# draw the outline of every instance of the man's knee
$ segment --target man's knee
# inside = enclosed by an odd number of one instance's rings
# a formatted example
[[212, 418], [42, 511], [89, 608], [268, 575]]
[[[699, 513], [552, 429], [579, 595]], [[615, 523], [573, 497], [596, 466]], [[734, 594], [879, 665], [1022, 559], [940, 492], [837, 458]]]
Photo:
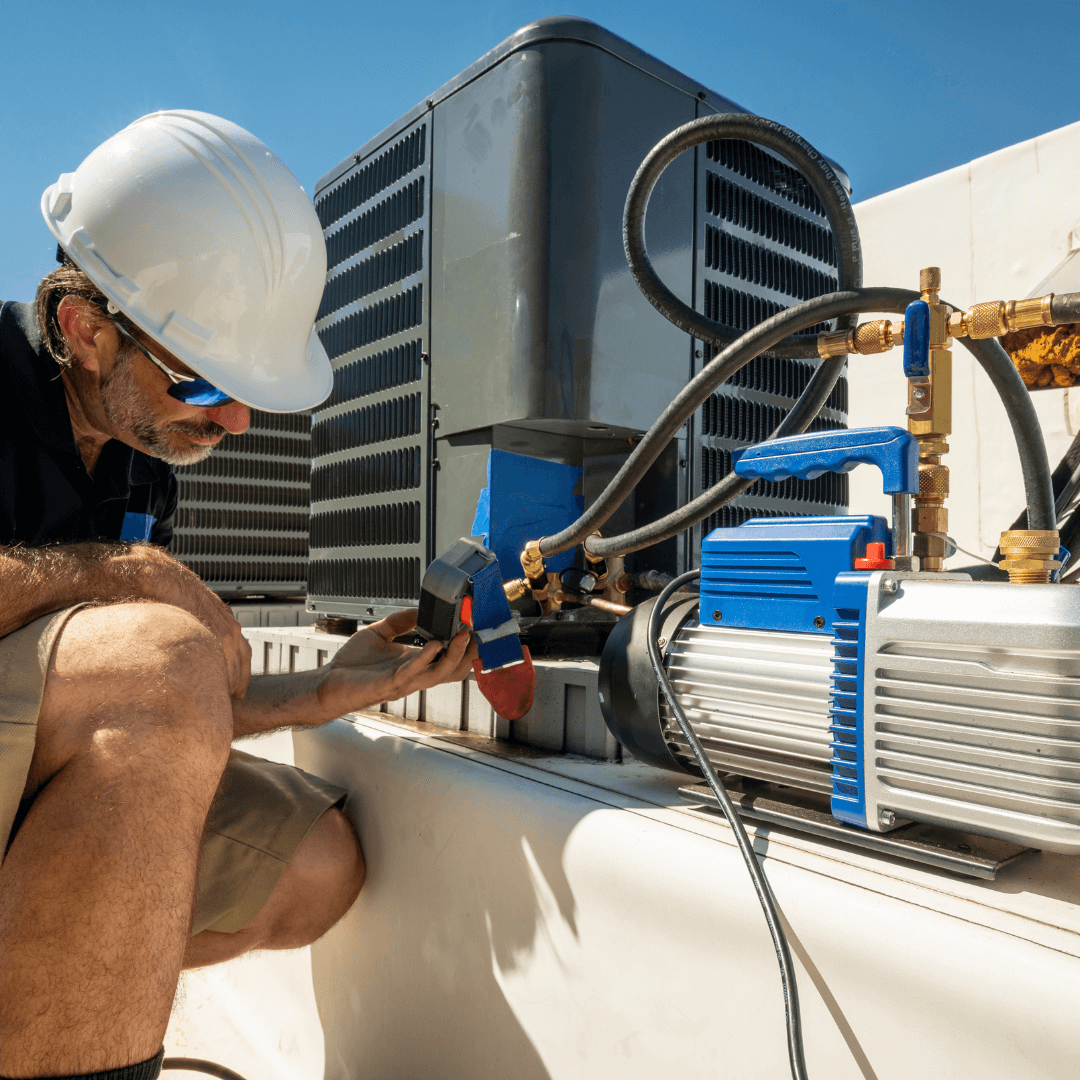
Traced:
[[216, 638], [195, 617], [176, 607], [153, 603], [130, 603], [84, 609], [72, 615], [55, 645], [39, 713], [38, 735], [29, 789], [39, 787], [76, 755], [85, 753], [110, 756], [135, 753], [142, 746], [162, 746], [184, 760], [185, 769], [217, 778], [225, 765], [232, 736], [232, 716], [224, 658]]
[[321, 816], [294, 855], [267, 906], [274, 910], [267, 945], [272, 948], [296, 948], [314, 942], [342, 918], [358, 897], [366, 877], [366, 866], [357, 834], [342, 811], [332, 808]]

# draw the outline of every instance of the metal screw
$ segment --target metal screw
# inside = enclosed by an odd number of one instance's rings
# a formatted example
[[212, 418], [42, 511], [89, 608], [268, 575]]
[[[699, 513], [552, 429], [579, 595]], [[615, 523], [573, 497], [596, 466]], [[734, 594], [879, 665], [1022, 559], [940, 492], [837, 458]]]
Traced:
[[695, 356], [697, 359], [701, 359], [703, 355], [702, 350], [698, 349], [699, 350], [695, 350]]
[[426, 102], [427, 108], [432, 109], [434, 106], [434, 99], [430, 98]]
[[705, 100], [707, 94], [702, 90], [698, 90], [697, 97], [701, 100]]
[[926, 396], [926, 390], [921, 387], [917, 387], [913, 389], [912, 396], [917, 400], [922, 401]]
[[896, 823], [896, 816], [894, 812], [888, 809], [882, 809], [879, 814], [879, 821], [882, 826], [891, 828]]
[[898, 582], [894, 579], [890, 578], [883, 578], [880, 583], [880, 588], [883, 593], [890, 595], [897, 593], [899, 586]]
[[713, 611], [712, 616], [714, 623], [722, 620], [722, 612], [718, 609]]
[[814, 627], [818, 629], [822, 629], [825, 625], [825, 621], [824, 617], [819, 615], [814, 618], [813, 623]]
[[667, 642], [664, 637], [660, 637], [657, 641], [658, 648], [663, 649]]

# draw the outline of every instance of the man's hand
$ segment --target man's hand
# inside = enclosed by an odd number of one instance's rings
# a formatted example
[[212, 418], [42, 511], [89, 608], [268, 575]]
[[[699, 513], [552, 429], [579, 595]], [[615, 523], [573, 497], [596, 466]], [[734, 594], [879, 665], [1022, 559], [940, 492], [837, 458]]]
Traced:
[[324, 673], [318, 692], [319, 703], [331, 719], [385, 702], [397, 700], [441, 683], [463, 681], [469, 674], [478, 649], [466, 630], [453, 639], [441, 658], [436, 659], [443, 647], [440, 642], [429, 642], [421, 648], [394, 643], [395, 638], [408, 633], [415, 628], [418, 611], [412, 609], [396, 613], [355, 633], [338, 652]]

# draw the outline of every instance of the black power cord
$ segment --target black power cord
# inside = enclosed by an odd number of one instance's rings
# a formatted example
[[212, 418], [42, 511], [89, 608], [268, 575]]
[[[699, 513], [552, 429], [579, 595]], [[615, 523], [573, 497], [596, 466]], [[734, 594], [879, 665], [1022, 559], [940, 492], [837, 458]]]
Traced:
[[162, 1072], [169, 1070], [177, 1070], [200, 1073], [218, 1078], [218, 1080], [246, 1080], [240, 1074], [224, 1066], [201, 1059], [175, 1057], [163, 1059]]
[[750, 838], [728, 794], [683, 711], [665, 671], [658, 641], [665, 605], [670, 596], [687, 583], [700, 577], [700, 570], [693, 570], [674, 578], [659, 594], [650, 613], [647, 638], [649, 657], [661, 691], [669, 706], [732, 830], [752, 881], [768, 925], [779, 965], [783, 993], [790, 1069], [793, 1080], [807, 1080], [802, 1034], [801, 1018], [796, 979], [788, 944], [770, 886], [759, 865]]

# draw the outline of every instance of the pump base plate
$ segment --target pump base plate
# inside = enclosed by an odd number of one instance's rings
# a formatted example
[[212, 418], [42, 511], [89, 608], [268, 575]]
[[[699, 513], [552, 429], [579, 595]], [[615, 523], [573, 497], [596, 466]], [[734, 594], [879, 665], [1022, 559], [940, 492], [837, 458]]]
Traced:
[[[1009, 842], [927, 824], [911, 823], [887, 833], [873, 833], [838, 821], [829, 813], [829, 797], [792, 788], [734, 777], [724, 777], [723, 782], [741, 817], [800, 831], [879, 853], [944, 869], [963, 876], [992, 880], [1001, 869], [1032, 849]], [[705, 806], [711, 811], [720, 812], [719, 803], [706, 783], [681, 786], [678, 793], [686, 802]]]

